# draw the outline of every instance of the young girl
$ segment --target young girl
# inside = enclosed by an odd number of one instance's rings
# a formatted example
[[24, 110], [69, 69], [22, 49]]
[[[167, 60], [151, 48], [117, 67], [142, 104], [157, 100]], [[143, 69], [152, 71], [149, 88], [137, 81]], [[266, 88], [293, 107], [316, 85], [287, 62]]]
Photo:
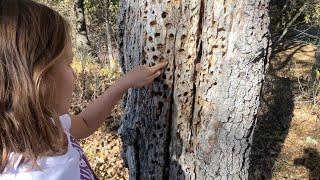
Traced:
[[118, 80], [98, 98], [79, 114], [71, 117], [68, 113], [75, 81], [74, 72], [71, 67], [73, 56], [69, 34], [70, 28], [67, 22], [56, 12], [45, 6], [29, 0], [0, 0], [0, 145], [0, 179], [40, 179], [52, 180], [61, 179], [65, 180], [94, 179], [94, 174], [81, 148], [75, 139], [86, 138], [98, 129], [125, 92], [132, 87], [139, 88], [151, 83], [163, 70], [168, 62], [163, 62], [151, 67], [144, 65], [137, 66]]

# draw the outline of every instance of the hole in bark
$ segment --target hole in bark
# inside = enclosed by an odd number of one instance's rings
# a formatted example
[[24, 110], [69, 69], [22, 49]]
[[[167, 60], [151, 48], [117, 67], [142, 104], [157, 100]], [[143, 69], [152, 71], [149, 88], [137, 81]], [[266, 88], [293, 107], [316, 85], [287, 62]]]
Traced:
[[163, 47], [163, 45], [161, 44], [157, 44], [157, 49], [162, 49]]
[[172, 33], [170, 34], [169, 35], [170, 38], [174, 38], [174, 34]]
[[162, 79], [166, 79], [166, 75], [164, 74], [162, 74]]
[[150, 26], [155, 26], [157, 23], [155, 20], [150, 22]]
[[[161, 96], [162, 94], [162, 92], [160, 91], [152, 91], [152, 95], [153, 94], [156, 96]], [[153, 81], [159, 81], [159, 78], [157, 78]]]
[[183, 40], [187, 37], [184, 33], [182, 36], [181, 36], [182, 41]]
[[188, 92], [184, 92], [183, 96], [187, 96], [188, 94]]
[[214, 82], [213, 85], [217, 85], [217, 82]]
[[150, 49], [153, 51], [155, 51], [155, 48], [153, 47]]
[[177, 74], [177, 77], [180, 78], [181, 77], [180, 74]]
[[191, 57], [191, 55], [190, 55], [186, 58], [190, 59]]
[[171, 28], [172, 27], [172, 23], [167, 23], [165, 24], [166, 28]]
[[[154, 82], [160, 82], [160, 81], [159, 77], [158, 77], [154, 79]], [[155, 95], [161, 95], [161, 93], [157, 93], [156, 91]]]
[[163, 102], [159, 101], [158, 104], [158, 106], [161, 110], [163, 108], [164, 104]]
[[147, 10], [143, 12], [146, 14], [149, 12]]
[[156, 134], [152, 134], [153, 139], [154, 138], [157, 138]]
[[154, 55], [153, 58], [153, 60], [157, 60], [158, 58], [158, 56]]
[[169, 88], [170, 87], [166, 84], [164, 84], [163, 87], [165, 90]]
[[[159, 136], [161, 139], [163, 137], [163, 133], [160, 133]], [[164, 126], [165, 128], [165, 125]]]
[[163, 17], [161, 18], [166, 18], [167, 14], [167, 12], [162, 12], [161, 16]]
[[155, 37], [159, 37], [160, 35], [160, 33], [155, 33]]
[[170, 71], [170, 68], [168, 68], [165, 70]]
[[212, 48], [218, 48], [218, 45], [213, 45]]
[[185, 50], [181, 48], [180, 50], [179, 48], [179, 52], [184, 52]]
[[167, 50], [167, 53], [170, 53], [170, 50]]
[[172, 23], [168, 23], [164, 26], [166, 26], [167, 29], [168, 27], [168, 29], [172, 27]]
[[146, 60], [144, 58], [142, 61], [142, 64], [145, 64], [146, 62]]
[[153, 9], [152, 14], [155, 14], [155, 11]]
[[217, 30], [218, 32], [223, 31], [225, 31], [225, 29], [223, 28], [218, 28]]
[[145, 6], [147, 7], [148, 6], [148, 2], [145, 2]]
[[148, 38], [151, 43], [153, 41], [153, 37], [151, 36], [148, 37]]

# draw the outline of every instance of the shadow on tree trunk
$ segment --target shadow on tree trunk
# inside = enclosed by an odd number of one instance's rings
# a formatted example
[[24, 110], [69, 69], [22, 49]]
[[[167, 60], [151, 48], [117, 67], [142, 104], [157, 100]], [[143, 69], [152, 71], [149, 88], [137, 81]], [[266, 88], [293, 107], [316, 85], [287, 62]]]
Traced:
[[269, 73], [266, 77], [262, 95], [260, 109], [257, 116], [257, 122], [255, 130], [253, 136], [252, 147], [250, 157], [249, 179], [255, 180], [266, 179], [271, 179], [272, 175], [272, 170], [276, 160], [280, 152], [285, 139], [288, 133], [290, 127], [290, 123], [292, 118], [292, 112], [294, 107], [293, 100], [293, 82], [288, 78], [279, 77], [275, 75], [270, 75]]

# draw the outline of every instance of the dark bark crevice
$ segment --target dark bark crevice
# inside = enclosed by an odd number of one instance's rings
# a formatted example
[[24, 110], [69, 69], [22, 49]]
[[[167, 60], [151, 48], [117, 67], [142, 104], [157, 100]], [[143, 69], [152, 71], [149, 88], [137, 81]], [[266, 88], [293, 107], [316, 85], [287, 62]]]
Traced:
[[201, 0], [200, 5], [199, 21], [198, 26], [197, 38], [196, 42], [197, 50], [197, 56], [194, 62], [194, 67], [195, 69], [193, 77], [193, 87], [192, 91], [193, 97], [191, 105], [192, 113], [191, 111], [190, 125], [191, 137], [189, 141], [190, 148], [193, 152], [194, 147], [192, 146], [194, 146], [192, 141], [193, 139], [192, 137], [194, 136], [196, 129], [193, 128], [193, 123], [195, 107], [196, 99], [196, 94], [197, 84], [196, 86], [197, 73], [198, 73], [196, 68], [198, 63], [200, 63], [202, 56], [202, 27], [204, 16], [205, 1], [203, 0]]
[[[172, 77], [172, 83], [171, 90], [170, 105], [169, 110], [170, 108], [169, 114], [167, 120], [167, 128], [165, 144], [164, 153], [165, 164], [163, 168], [163, 180], [167, 180], [169, 179], [170, 169], [167, 167], [170, 167], [170, 157], [171, 159], [170, 152], [170, 146], [172, 135], [171, 137], [172, 125], [172, 120], [173, 116], [172, 115], [173, 109], [174, 95], [174, 91], [175, 83], [174, 85], [175, 79], [176, 61], [175, 50], [174, 48], [173, 52], [174, 56], [173, 59], [173, 63], [172, 72], [173, 70]], [[174, 45], [176, 42], [176, 40], [177, 36], [175, 35]], [[177, 34], [177, 30], [176, 33], [174, 34]]]

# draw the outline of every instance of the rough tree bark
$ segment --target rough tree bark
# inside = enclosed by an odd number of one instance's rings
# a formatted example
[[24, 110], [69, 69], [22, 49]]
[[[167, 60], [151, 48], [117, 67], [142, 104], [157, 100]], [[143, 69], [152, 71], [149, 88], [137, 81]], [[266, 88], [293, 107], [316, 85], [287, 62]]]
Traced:
[[124, 114], [122, 124], [119, 131], [123, 141], [123, 157], [129, 169], [130, 179], [200, 179], [248, 179], [248, 173], [250, 146], [258, 108], [260, 93], [269, 56], [269, 21], [268, 10], [269, 0], [145, 0], [122, 0], [120, 6], [119, 27], [120, 65], [125, 73], [137, 64], [146, 64], [152, 65], [163, 60], [168, 60], [169, 64], [162, 75], [151, 86], [139, 89], [130, 89], [124, 100]]

